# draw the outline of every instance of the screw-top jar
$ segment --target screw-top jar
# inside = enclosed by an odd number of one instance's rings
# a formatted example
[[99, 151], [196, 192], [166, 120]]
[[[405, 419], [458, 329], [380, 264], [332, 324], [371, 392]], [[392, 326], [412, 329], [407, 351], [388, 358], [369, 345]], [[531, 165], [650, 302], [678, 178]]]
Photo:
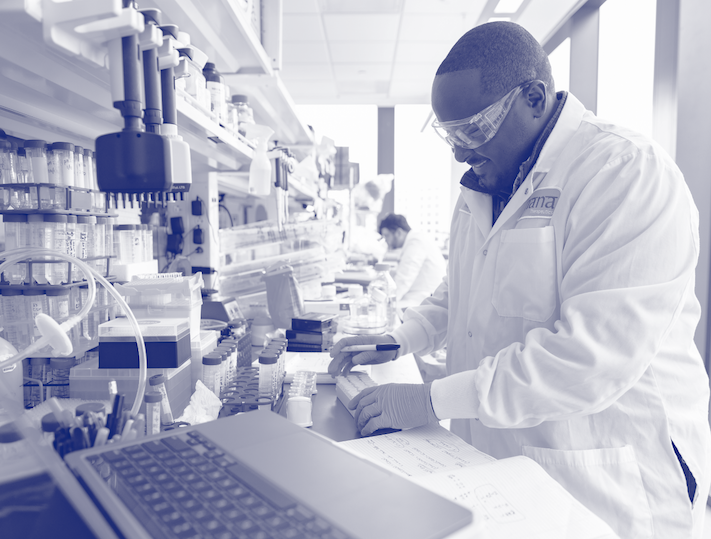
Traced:
[[249, 104], [249, 98], [245, 95], [233, 95], [229, 107], [229, 121], [228, 123], [232, 130], [244, 136], [246, 133], [244, 126], [246, 124], [254, 124], [255, 122], [252, 108]]
[[271, 350], [264, 350], [259, 356], [259, 394], [262, 396], [277, 398], [278, 394], [277, 388], [278, 378], [278, 362], [279, 354]]
[[144, 401], [146, 405], [146, 434], [151, 435], [160, 433], [161, 415], [161, 402], [162, 398], [160, 393], [156, 391], [146, 391], [144, 397]]
[[75, 146], [67, 142], [56, 142], [50, 145], [50, 155], [48, 155], [48, 173], [50, 183], [67, 187], [74, 186], [75, 177], [74, 164], [74, 152]]
[[221, 380], [221, 374], [222, 354], [211, 352], [203, 356], [202, 362], [203, 366], [202, 373], [202, 383], [219, 398], [220, 394]]
[[24, 142], [24, 147], [28, 164], [29, 172], [28, 183], [49, 183], [48, 174], [47, 147], [47, 142], [43, 140], [28, 140]]
[[173, 424], [174, 420], [165, 385], [166, 377], [163, 373], [149, 377], [149, 385], [152, 391], [157, 391], [161, 396], [161, 423], [164, 425], [168, 425]]

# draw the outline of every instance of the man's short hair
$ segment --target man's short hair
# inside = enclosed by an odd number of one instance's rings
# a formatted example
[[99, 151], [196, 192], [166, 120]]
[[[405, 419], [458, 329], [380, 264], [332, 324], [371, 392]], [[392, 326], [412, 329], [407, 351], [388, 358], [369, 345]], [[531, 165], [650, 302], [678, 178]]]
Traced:
[[391, 213], [384, 217], [381, 222], [379, 226], [379, 232], [381, 235], [384, 228], [394, 232], [399, 228], [405, 230], [403, 231], [409, 232], [411, 229], [406, 219], [403, 215], [395, 214]]
[[503, 96], [515, 87], [531, 80], [541, 80], [547, 84], [549, 93], [556, 93], [551, 68], [548, 57], [542, 47], [534, 37], [520, 25], [505, 21], [497, 21], [477, 26], [467, 32], [457, 41], [439, 67], [435, 75], [439, 75], [476, 68], [480, 70], [482, 89], [484, 93]]

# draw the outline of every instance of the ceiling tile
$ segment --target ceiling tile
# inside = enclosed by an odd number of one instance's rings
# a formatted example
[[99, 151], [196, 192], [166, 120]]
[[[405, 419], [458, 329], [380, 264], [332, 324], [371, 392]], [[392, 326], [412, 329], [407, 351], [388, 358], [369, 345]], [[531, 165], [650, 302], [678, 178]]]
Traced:
[[403, 11], [405, 13], [464, 13], [466, 12], [475, 13], [478, 18], [488, 0], [405, 0]]
[[332, 41], [390, 41], [396, 39], [400, 20], [400, 15], [330, 14], [323, 15], [327, 38]]
[[386, 78], [382, 80], [362, 81], [340, 81], [337, 84], [339, 95], [356, 94], [366, 94], [387, 95], [389, 87], [389, 82]]
[[415, 41], [451, 41], [453, 43], [465, 32], [465, 18], [460, 14], [433, 14], [404, 14], [399, 37], [402, 40]]
[[390, 63], [380, 64], [369, 63], [367, 64], [337, 64], [333, 65], [335, 77], [337, 81], [364, 81], [387, 80], [390, 78], [392, 67]]
[[390, 84], [389, 94], [391, 98], [407, 98], [408, 101], [412, 101], [415, 97], [420, 102], [428, 104], [430, 103], [431, 84], [419, 83], [411, 81], [397, 80], [393, 80]]
[[322, 80], [318, 81], [285, 81], [290, 94], [295, 102], [309, 102], [313, 103], [337, 98], [338, 94], [336, 85], [333, 80]]
[[319, 6], [317, 0], [284, 0], [282, 3], [282, 11], [284, 14], [289, 13], [319, 13]]
[[283, 18], [282, 41], [305, 41], [324, 40], [325, 38], [320, 15], [316, 14], [284, 14]]
[[329, 62], [330, 60], [328, 49], [325, 41], [315, 41], [311, 42], [303, 41], [291, 41], [282, 43], [282, 58], [284, 64], [305, 62], [312, 63]]
[[396, 41], [353, 42], [339, 41], [330, 43], [331, 60], [335, 63], [342, 63], [391, 62], [394, 56]]
[[424, 62], [435, 62], [440, 63], [446, 56], [456, 40], [452, 41], [430, 42], [406, 41], [399, 41], [396, 53], [396, 62], [407, 62], [411, 63]]
[[296, 63], [294, 64], [284, 64], [280, 72], [283, 79], [296, 80], [305, 80], [326, 79], [334, 77], [330, 63]]

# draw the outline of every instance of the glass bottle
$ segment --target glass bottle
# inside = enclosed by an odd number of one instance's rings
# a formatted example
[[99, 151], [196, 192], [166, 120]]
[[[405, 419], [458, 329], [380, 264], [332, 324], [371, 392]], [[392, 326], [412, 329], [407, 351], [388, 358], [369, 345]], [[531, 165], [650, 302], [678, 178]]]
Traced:
[[[28, 246], [29, 234], [28, 218], [27, 214], [4, 214], [3, 221], [5, 237], [5, 246], [6, 250], [26, 248]], [[23, 262], [19, 262], [10, 266], [7, 270], [3, 272], [4, 278], [8, 283], [16, 285], [26, 282], [27, 278], [27, 263]]]
[[218, 123], [224, 124], [226, 120], [226, 105], [225, 86], [223, 78], [216, 68], [214, 63], [207, 62], [202, 70], [205, 77], [207, 89], [210, 95], [210, 106], [211, 111], [217, 118]]
[[386, 331], [393, 331], [398, 321], [396, 302], [396, 285], [390, 273], [391, 266], [388, 264], [375, 264], [374, 268], [378, 274], [368, 287], [370, 295], [379, 303], [383, 304], [385, 309]]

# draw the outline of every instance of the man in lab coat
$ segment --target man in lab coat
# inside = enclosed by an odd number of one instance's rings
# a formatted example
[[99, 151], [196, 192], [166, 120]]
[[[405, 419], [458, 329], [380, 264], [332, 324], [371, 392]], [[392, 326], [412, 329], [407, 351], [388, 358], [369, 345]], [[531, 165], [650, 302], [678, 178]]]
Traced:
[[610, 524], [621, 538], [700, 538], [710, 481], [709, 381], [693, 338], [701, 311], [693, 289], [698, 251], [698, 213], [680, 171], [669, 156], [653, 142], [636, 133], [598, 119], [568, 92], [555, 93], [549, 62], [537, 41], [516, 23], [498, 22], [475, 27], [458, 41], [438, 69], [431, 92], [436, 128], [452, 147], [456, 159], [472, 166], [461, 180], [461, 193], [452, 218], [448, 276], [431, 297], [406, 312], [404, 323], [389, 336], [346, 338], [333, 347], [331, 372], [348, 371], [353, 364], [386, 362], [396, 358], [394, 352], [341, 353], [343, 345], [377, 341], [401, 343], [399, 354], [424, 353], [447, 346], [447, 376], [430, 384], [390, 384], [364, 390], [350, 402], [363, 435], [384, 427], [407, 428], [451, 417], [452, 431], [497, 459], [523, 454], [535, 460], [578, 499]]
[[401, 250], [394, 279], [396, 286], [396, 296], [398, 308], [404, 309], [421, 303], [423, 299], [430, 296], [441, 282], [446, 273], [446, 261], [435, 241], [426, 235], [412, 230], [404, 216], [396, 214], [388, 214], [380, 223], [379, 230], [390, 250]]

